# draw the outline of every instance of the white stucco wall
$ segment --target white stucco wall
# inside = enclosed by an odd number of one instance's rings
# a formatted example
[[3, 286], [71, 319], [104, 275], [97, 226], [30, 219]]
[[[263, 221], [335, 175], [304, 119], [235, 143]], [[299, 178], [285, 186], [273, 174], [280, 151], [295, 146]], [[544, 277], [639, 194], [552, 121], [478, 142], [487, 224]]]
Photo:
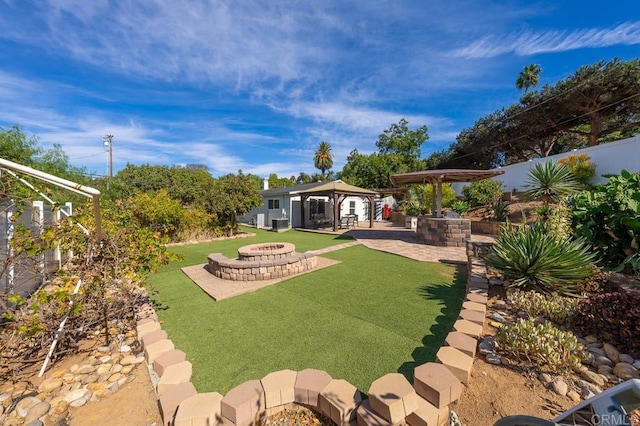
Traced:
[[[564, 157], [577, 154], [587, 154], [596, 167], [596, 175], [592, 182], [593, 184], [606, 182], [605, 174], [619, 174], [623, 168], [631, 172], [640, 172], [640, 135], [631, 138], [586, 148], [542, 158], [536, 159], [527, 162], [509, 165], [498, 169], [504, 171], [505, 173], [492, 179], [502, 182], [505, 191], [511, 191], [515, 188], [518, 192], [524, 190], [530, 168], [536, 164], [551, 161], [555, 162]], [[461, 195], [462, 187], [469, 184], [451, 184], [457, 195]]]

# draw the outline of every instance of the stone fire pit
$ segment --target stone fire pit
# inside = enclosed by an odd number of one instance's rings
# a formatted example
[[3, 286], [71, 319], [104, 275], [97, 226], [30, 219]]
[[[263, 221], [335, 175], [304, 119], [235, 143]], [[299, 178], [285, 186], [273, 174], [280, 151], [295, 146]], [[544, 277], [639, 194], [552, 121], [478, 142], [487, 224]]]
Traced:
[[241, 247], [238, 251], [238, 259], [230, 259], [219, 253], [213, 253], [208, 256], [208, 271], [219, 278], [232, 281], [256, 281], [280, 278], [308, 271], [315, 268], [317, 264], [317, 258], [315, 254], [309, 253], [296, 253], [294, 244], [281, 242], [256, 244]]

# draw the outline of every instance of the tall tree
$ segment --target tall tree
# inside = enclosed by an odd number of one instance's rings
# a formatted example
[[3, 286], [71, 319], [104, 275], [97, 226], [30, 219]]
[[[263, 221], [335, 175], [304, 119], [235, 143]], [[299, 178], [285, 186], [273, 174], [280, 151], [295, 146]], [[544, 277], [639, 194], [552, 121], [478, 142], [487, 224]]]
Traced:
[[241, 216], [247, 213], [251, 209], [260, 205], [262, 199], [250, 179], [244, 176], [230, 174], [221, 177], [215, 181], [215, 184], [209, 188], [209, 192], [206, 203], [206, 210], [217, 215], [227, 235], [232, 235], [238, 229], [237, 216]]
[[516, 87], [520, 90], [525, 89], [525, 95], [530, 87], [535, 87], [539, 82], [540, 74], [542, 70], [539, 65], [535, 64], [531, 64], [524, 67], [523, 71], [520, 72], [517, 80], [516, 81]]
[[416, 171], [423, 167], [421, 160], [421, 146], [428, 138], [428, 130], [426, 124], [413, 130], [409, 129], [407, 120], [403, 118], [397, 124], [393, 124], [379, 136], [376, 145], [380, 151], [378, 153], [397, 157], [395, 162], [402, 165], [403, 170], [393, 170], [396, 173]]
[[323, 176], [327, 170], [331, 169], [333, 165], [333, 157], [331, 145], [325, 141], [321, 141], [315, 153], [314, 158], [314, 164], [316, 168], [320, 170]]

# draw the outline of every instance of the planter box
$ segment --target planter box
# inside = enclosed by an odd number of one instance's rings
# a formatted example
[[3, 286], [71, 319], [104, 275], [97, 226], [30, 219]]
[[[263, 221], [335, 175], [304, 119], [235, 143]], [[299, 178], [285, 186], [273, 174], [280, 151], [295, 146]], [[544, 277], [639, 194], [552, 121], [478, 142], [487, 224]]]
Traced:
[[406, 230], [407, 229], [413, 229], [413, 230], [417, 229], [417, 224], [418, 218], [414, 216], [406, 216], [404, 221]]

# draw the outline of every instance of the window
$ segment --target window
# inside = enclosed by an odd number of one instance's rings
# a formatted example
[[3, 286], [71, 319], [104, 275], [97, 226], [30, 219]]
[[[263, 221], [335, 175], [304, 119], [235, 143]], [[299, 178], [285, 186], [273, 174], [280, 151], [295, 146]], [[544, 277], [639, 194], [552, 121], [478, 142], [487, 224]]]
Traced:
[[351, 215], [355, 215], [356, 213], [356, 202], [354, 201], [350, 201], [349, 204], [349, 214]]
[[281, 200], [277, 199], [269, 199], [268, 202], [268, 209], [271, 210], [278, 209], [280, 208], [279, 201]]

